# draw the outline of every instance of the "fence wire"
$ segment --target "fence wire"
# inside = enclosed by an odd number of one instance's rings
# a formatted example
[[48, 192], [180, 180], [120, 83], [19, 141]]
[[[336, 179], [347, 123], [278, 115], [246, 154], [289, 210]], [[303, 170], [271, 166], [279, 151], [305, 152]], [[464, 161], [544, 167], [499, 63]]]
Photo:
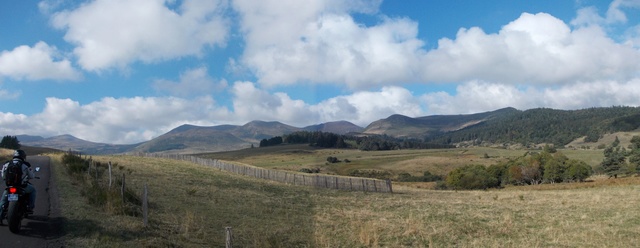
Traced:
[[248, 165], [227, 163], [219, 160], [203, 158], [189, 155], [175, 154], [136, 153], [135, 156], [170, 159], [193, 162], [200, 165], [212, 167], [237, 174], [295, 185], [308, 186], [323, 188], [356, 191], [373, 192], [392, 193], [392, 185], [390, 180], [384, 180], [368, 178], [352, 177], [314, 174], [313, 175], [302, 173], [268, 169]]

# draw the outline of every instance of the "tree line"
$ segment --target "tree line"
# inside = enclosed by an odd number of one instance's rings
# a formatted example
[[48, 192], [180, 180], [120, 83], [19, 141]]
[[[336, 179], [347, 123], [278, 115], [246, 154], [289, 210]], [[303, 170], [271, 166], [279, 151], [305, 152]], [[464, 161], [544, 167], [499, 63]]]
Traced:
[[604, 159], [596, 169], [599, 172], [605, 173], [611, 177], [618, 177], [618, 175], [631, 175], [640, 173], [640, 136], [632, 136], [631, 143], [627, 148], [622, 147], [618, 138], [603, 150]]
[[5, 135], [0, 142], [0, 148], [13, 149], [20, 149], [21, 145], [20, 146], [20, 142], [16, 136], [15, 136]]
[[640, 107], [631, 107], [616, 106], [605, 108], [592, 108], [577, 110], [559, 110], [544, 108], [513, 112], [485, 121], [481, 123], [458, 131], [438, 134], [429, 137], [425, 137], [425, 141], [444, 144], [450, 144], [473, 141], [477, 143], [486, 142], [495, 144], [506, 143], [519, 143], [524, 145], [546, 143], [552, 144], [556, 147], [562, 147], [574, 140], [585, 136], [585, 142], [594, 142], [598, 140], [606, 133], [634, 130], [640, 126]]
[[523, 156], [504, 162], [488, 166], [478, 165], [468, 165], [455, 169], [448, 174], [445, 180], [445, 184], [441, 186], [442, 188], [455, 189], [478, 189], [497, 188], [509, 185], [531, 185], [545, 183], [581, 182], [593, 174], [593, 169], [583, 161], [571, 159], [551, 147], [547, 146], [542, 152], [527, 152]]
[[260, 147], [272, 146], [282, 144], [309, 144], [310, 146], [326, 148], [356, 148], [365, 151], [391, 150], [404, 149], [425, 149], [448, 148], [453, 148], [453, 145], [428, 143], [417, 139], [399, 139], [384, 135], [355, 136], [347, 135], [340, 135], [333, 133], [317, 131], [300, 131], [285, 135], [273, 137], [268, 139], [262, 139], [260, 142]]

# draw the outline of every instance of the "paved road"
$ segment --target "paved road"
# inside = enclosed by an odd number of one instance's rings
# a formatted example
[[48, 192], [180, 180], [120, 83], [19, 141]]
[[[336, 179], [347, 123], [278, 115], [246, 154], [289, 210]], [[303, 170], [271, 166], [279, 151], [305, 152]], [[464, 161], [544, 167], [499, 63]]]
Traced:
[[[50, 158], [42, 156], [28, 156], [27, 161], [31, 163], [33, 168], [40, 167], [40, 171], [35, 174], [41, 179], [32, 179], [31, 182], [35, 186], [37, 193], [36, 206], [34, 210], [34, 214], [27, 219], [23, 219], [20, 233], [16, 234], [10, 232], [7, 225], [6, 220], [4, 220], [4, 225], [0, 227], [0, 247], [50, 247], [48, 240], [56, 239], [55, 234], [62, 233], [58, 230], [53, 230], [60, 227], [54, 224], [58, 222], [51, 217], [50, 211], [51, 207], [49, 194], [50, 182]], [[0, 187], [4, 188], [4, 182], [0, 179], [1, 184]]]

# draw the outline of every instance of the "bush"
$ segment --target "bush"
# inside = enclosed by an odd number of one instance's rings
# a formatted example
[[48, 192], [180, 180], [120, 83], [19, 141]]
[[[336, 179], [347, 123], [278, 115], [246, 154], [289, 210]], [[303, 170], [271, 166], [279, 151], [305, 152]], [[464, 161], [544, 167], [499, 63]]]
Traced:
[[450, 172], [446, 179], [446, 183], [449, 188], [456, 189], [486, 189], [493, 185], [497, 184], [498, 179], [492, 176], [487, 170], [485, 166], [481, 165], [468, 165], [463, 167], [456, 169]]
[[327, 157], [327, 162], [331, 163], [335, 163], [340, 162], [337, 157], [334, 157], [331, 156]]
[[422, 182], [430, 182], [439, 181], [443, 180], [443, 177], [438, 175], [434, 175], [429, 172], [430, 171], [425, 171], [421, 179]]
[[[66, 168], [67, 172], [75, 182], [74, 185], [80, 188], [80, 191], [90, 205], [103, 208], [104, 211], [116, 214], [123, 214], [137, 217], [140, 213], [140, 208], [142, 202], [137, 193], [128, 187], [125, 187], [123, 196], [122, 188], [117, 185], [122, 185], [122, 178], [116, 178], [111, 188], [106, 181], [105, 176], [109, 177], [105, 167], [98, 162], [95, 162], [95, 167], [91, 166], [91, 173], [86, 173], [89, 168], [90, 162], [70, 152], [62, 155], [62, 161]], [[125, 168], [114, 163], [113, 168], [123, 169]]]
[[311, 169], [307, 168], [303, 168], [299, 170], [299, 172], [308, 173], [319, 173], [320, 171], [320, 169], [319, 168]]
[[564, 174], [564, 180], [567, 181], [575, 181], [582, 182], [587, 178], [593, 174], [593, 169], [587, 164], [583, 161], [573, 160], [568, 161], [568, 166]]
[[69, 153], [65, 153], [62, 157], [62, 163], [65, 165], [67, 173], [70, 175], [86, 172], [88, 168], [88, 162], [81, 158], [81, 156], [68, 152]]
[[391, 173], [387, 171], [373, 170], [365, 170], [357, 169], [349, 172], [348, 176], [359, 177], [371, 178], [382, 179], [388, 179], [391, 177]]

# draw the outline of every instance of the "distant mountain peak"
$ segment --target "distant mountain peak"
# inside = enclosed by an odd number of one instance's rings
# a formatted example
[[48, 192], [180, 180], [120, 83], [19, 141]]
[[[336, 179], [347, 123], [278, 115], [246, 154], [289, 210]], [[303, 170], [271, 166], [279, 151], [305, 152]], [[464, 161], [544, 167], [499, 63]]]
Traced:
[[330, 122], [309, 126], [303, 128], [303, 130], [308, 131], [317, 131], [333, 133], [337, 134], [358, 133], [362, 132], [365, 129], [352, 123], [347, 121], [333, 121], [335, 122]]

